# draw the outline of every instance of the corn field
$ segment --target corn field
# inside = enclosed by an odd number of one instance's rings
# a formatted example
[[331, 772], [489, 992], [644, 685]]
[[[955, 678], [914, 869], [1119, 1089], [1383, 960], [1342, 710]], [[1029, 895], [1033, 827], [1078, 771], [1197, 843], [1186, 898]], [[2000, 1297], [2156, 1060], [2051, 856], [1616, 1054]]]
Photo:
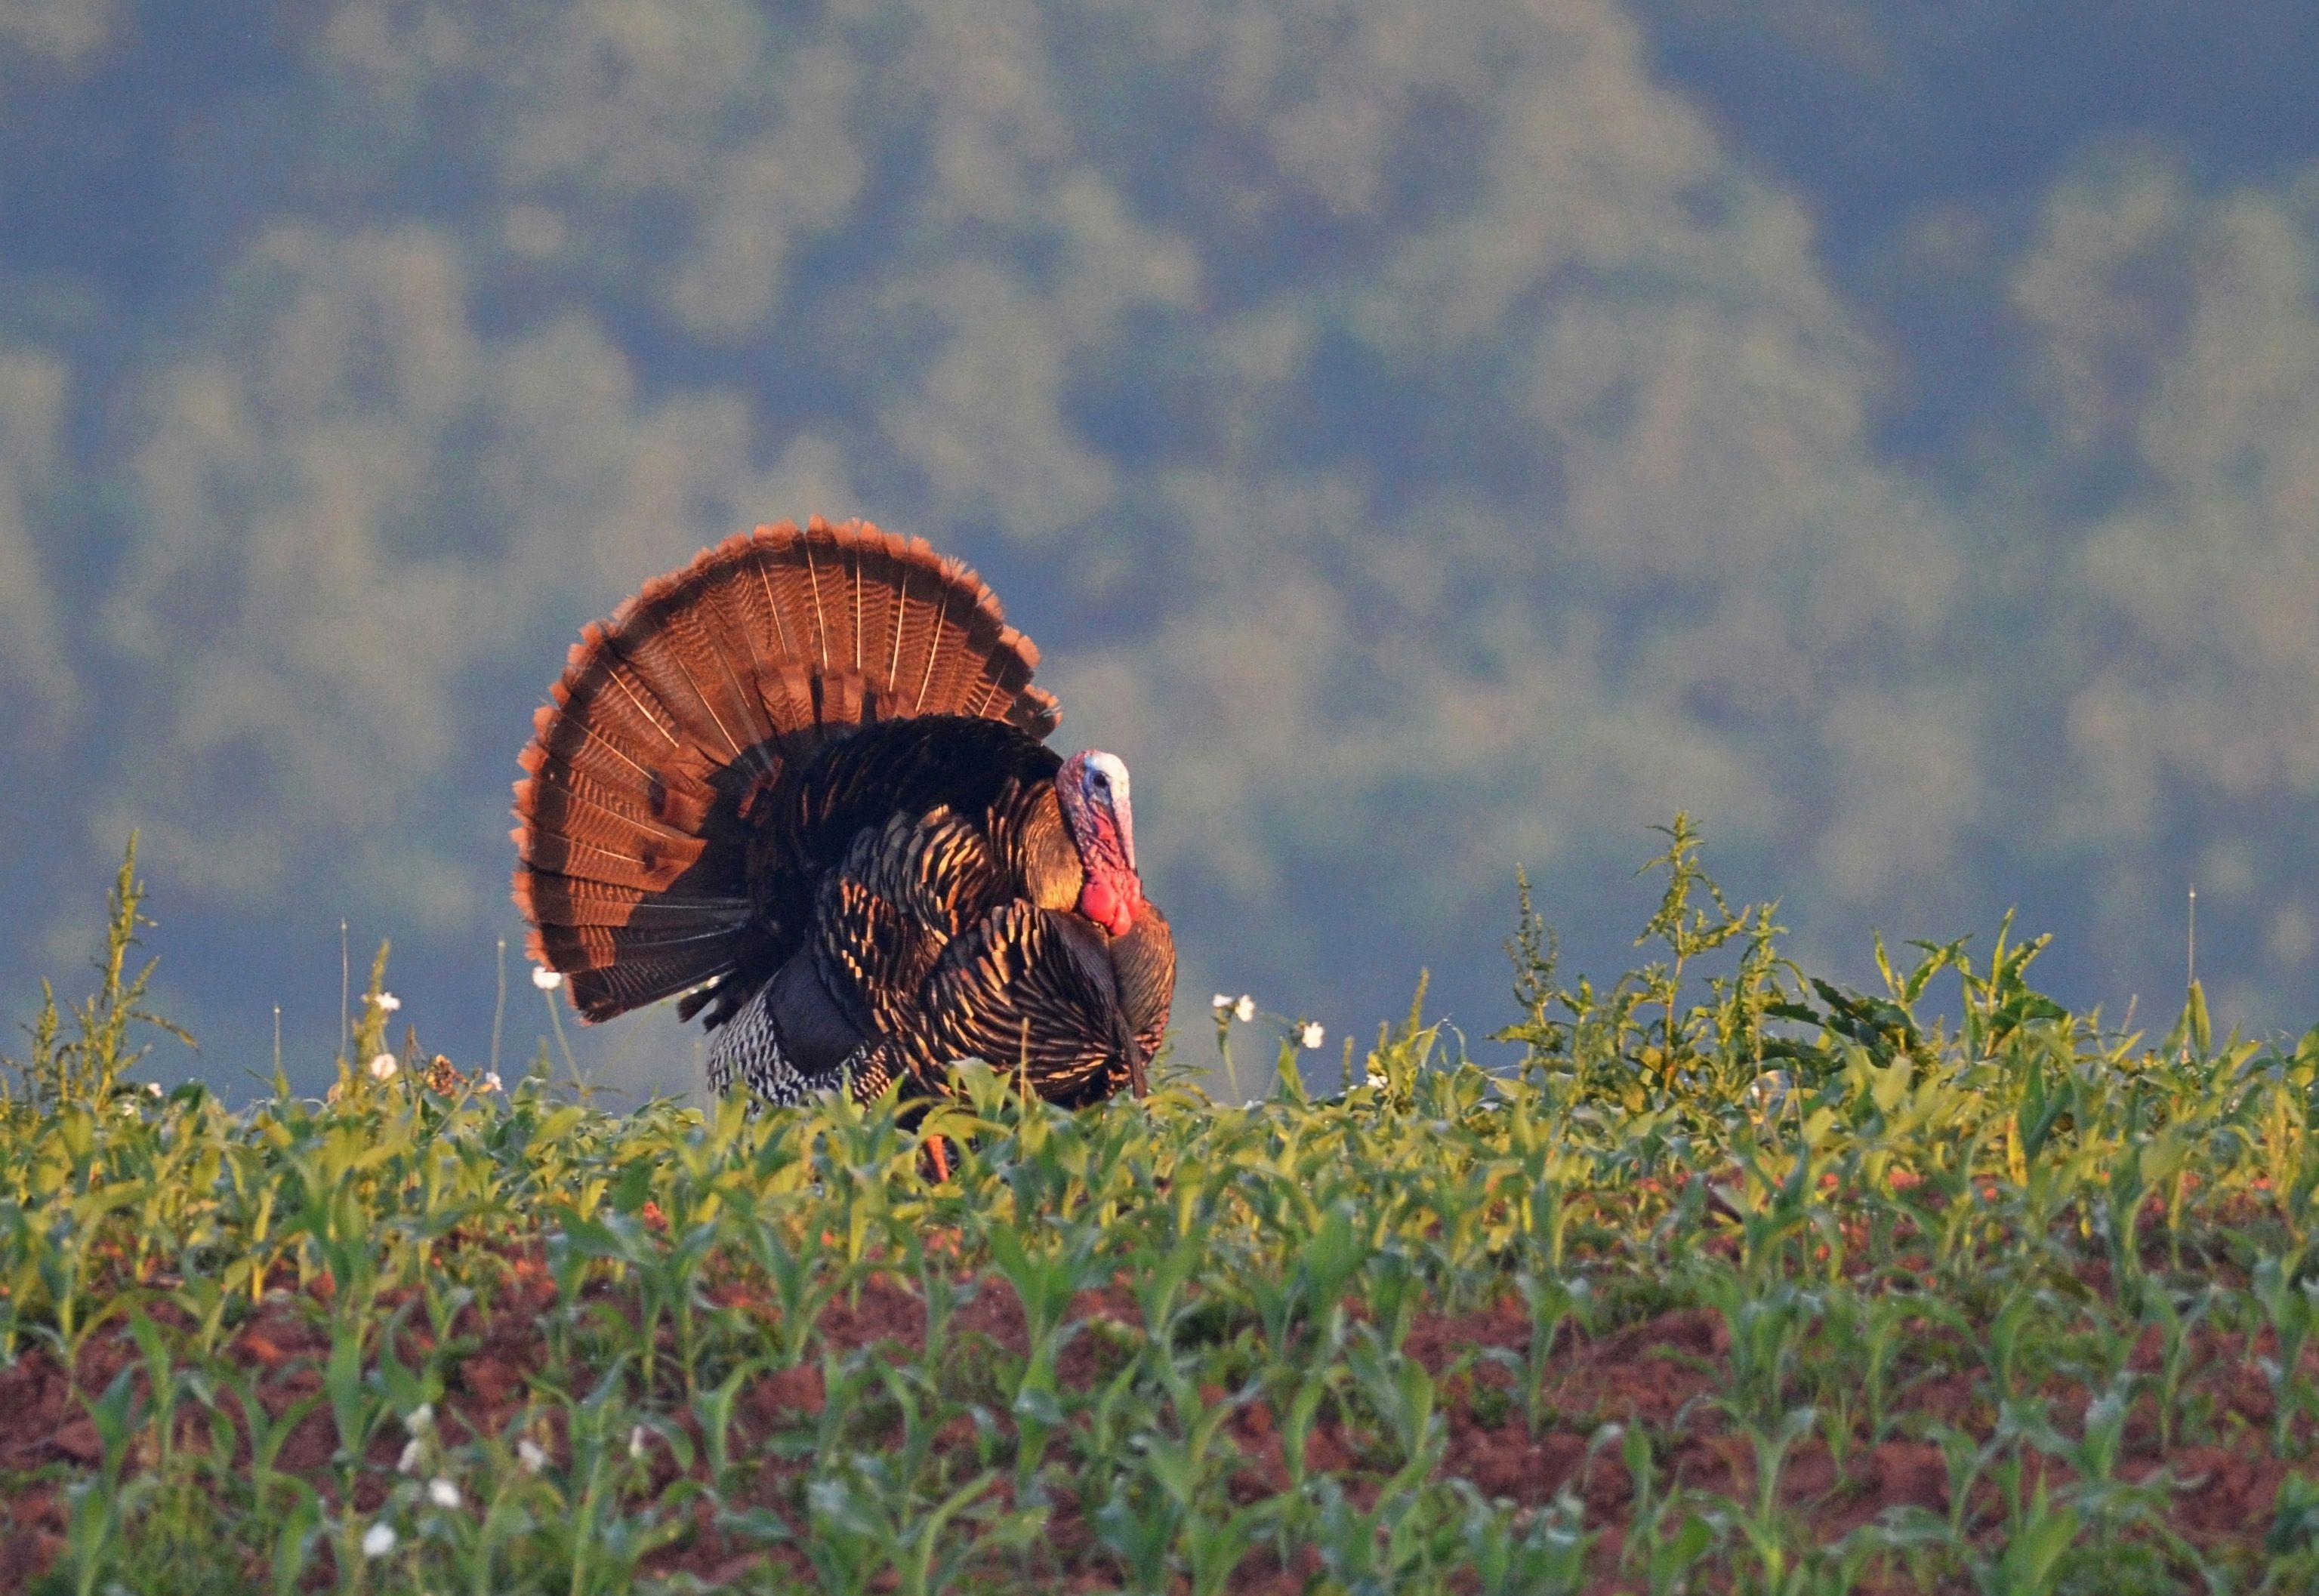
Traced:
[[[2124, 1034], [2035, 990], [2035, 939], [1876, 948], [1881, 991], [1849, 992], [1789, 962], [1769, 906], [1726, 905], [1680, 816], [1658, 861], [1665, 897], [1638, 940], [1649, 961], [1609, 984], [1565, 979], [1525, 888], [1511, 950], [1520, 1017], [1490, 1071], [1416, 1003], [1319, 1096], [1299, 1074], [1297, 1036], [1218, 1010], [1214, 1042], [1245, 1104], [1203, 1090], [1209, 1040], [1178, 1035], [1152, 1096], [1069, 1114], [1024, 1099], [1003, 1068], [963, 1067], [953, 1096], [920, 1119], [837, 1100], [753, 1117], [738, 1104], [603, 1113], [534, 1070], [495, 1091], [476, 1069], [389, 1043], [382, 955], [327, 1102], [275, 1092], [237, 1110], [200, 1085], [157, 1082], [132, 951], [140, 884], [124, 864], [95, 995], [42, 1014], [0, 1108], [0, 1587], [60, 1592], [1132, 1591], [1214, 1592], [2279, 1592], [2319, 1591], [2319, 1258], [2314, 1252], [2319, 1029], [2297, 1044], [2213, 1037], [2196, 987], [2168, 1035]], [[954, 1154], [942, 1180], [920, 1144], [939, 1132]]]

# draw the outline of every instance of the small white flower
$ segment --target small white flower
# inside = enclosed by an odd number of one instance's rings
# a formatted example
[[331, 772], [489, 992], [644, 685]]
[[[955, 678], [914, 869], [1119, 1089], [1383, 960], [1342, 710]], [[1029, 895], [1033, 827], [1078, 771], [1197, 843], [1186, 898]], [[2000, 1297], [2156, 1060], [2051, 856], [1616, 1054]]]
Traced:
[[399, 1062], [393, 1054], [382, 1052], [372, 1059], [367, 1067], [368, 1073], [374, 1079], [383, 1082], [391, 1079], [399, 1072]]
[[1228, 1010], [1234, 1006], [1234, 999], [1229, 995], [1218, 993], [1212, 998], [1212, 1008], [1217, 1011]]
[[392, 993], [382, 992], [375, 999], [376, 1005], [382, 1012], [393, 1013], [402, 1005], [401, 1000]]
[[535, 968], [531, 978], [535, 987], [544, 991], [552, 991], [562, 985], [564, 978], [560, 972], [546, 968]]
[[415, 1437], [408, 1441], [400, 1456], [397, 1465], [397, 1472], [405, 1475], [414, 1474], [420, 1462], [423, 1442]]
[[387, 1523], [375, 1523], [365, 1533], [360, 1546], [365, 1557], [374, 1560], [388, 1556], [399, 1544], [398, 1533]]
[[458, 1485], [447, 1477], [438, 1476], [429, 1481], [427, 1489], [428, 1497], [435, 1506], [447, 1510], [456, 1510], [461, 1506], [462, 1498]]
[[137, 1114], [140, 1106], [133, 1096], [125, 1096], [117, 1100], [117, 1112], [124, 1116]]
[[482, 1078], [481, 1083], [482, 1089], [487, 1092], [497, 1092], [502, 1090], [502, 1081], [499, 1073], [494, 1070], [487, 1072]]
[[157, 1099], [161, 1098], [164, 1095], [163, 1089], [158, 1082], [149, 1082], [145, 1085], [145, 1089], [149, 1096]]
[[1242, 1023], [1252, 1021], [1257, 1012], [1255, 1001], [1251, 996], [1243, 993], [1232, 1006], [1234, 1016]]
[[1367, 1073], [1365, 1084], [1371, 1088], [1383, 1089], [1390, 1085], [1388, 1077], [1370, 1069]]
[[647, 1436], [646, 1429], [640, 1424], [632, 1427], [628, 1441], [628, 1454], [632, 1459], [642, 1460], [645, 1455]]
[[431, 1403], [423, 1402], [407, 1415], [403, 1421], [404, 1429], [414, 1435], [424, 1434], [433, 1427], [435, 1415]]
[[527, 1436], [518, 1441], [517, 1452], [519, 1464], [527, 1473], [537, 1474], [546, 1465], [547, 1453], [535, 1441]]
[[1317, 1022], [1306, 1022], [1302, 1026], [1299, 1034], [1300, 1046], [1307, 1050], [1317, 1050], [1322, 1046], [1325, 1038], [1324, 1027]]

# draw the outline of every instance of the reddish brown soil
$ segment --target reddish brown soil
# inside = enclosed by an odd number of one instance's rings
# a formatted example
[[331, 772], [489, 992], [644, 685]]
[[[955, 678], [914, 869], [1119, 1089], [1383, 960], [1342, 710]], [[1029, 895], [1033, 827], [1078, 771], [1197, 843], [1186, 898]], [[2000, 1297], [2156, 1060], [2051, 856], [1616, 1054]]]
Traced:
[[[1510, 1302], [1484, 1313], [1419, 1315], [1404, 1345], [1436, 1377], [1448, 1434], [1441, 1474], [1467, 1479], [1485, 1495], [1539, 1507], [1567, 1489], [1584, 1502], [1604, 1591], [1628, 1589], [1612, 1577], [1636, 1492], [1615, 1444], [1587, 1449], [1604, 1423], [1643, 1424], [1658, 1440], [1659, 1492], [1687, 1486], [1746, 1501], [1754, 1494], [1754, 1450], [1707, 1398], [1724, 1388], [1729, 1346], [1720, 1319], [1703, 1312], [1671, 1312], [1593, 1340], [1566, 1339], [1543, 1391], [1553, 1420], [1531, 1436], [1513, 1375], [1482, 1349], [1527, 1350], [1530, 1329], [1520, 1303]], [[2163, 1446], [2146, 1395], [2126, 1426], [2121, 1475], [2141, 1480], [2163, 1468], [2178, 1482], [2168, 1522], [2194, 1546], [2260, 1542], [2286, 1466], [2270, 1446], [2271, 1390], [2255, 1360], [2274, 1351], [2267, 1334], [2254, 1341], [2201, 1330], [2194, 1338], [2186, 1384], [2208, 1404], [2211, 1442]], [[39, 1348], [0, 1373], [0, 1474], [28, 1482], [0, 1503], [0, 1591], [17, 1589], [52, 1563], [62, 1545], [65, 1477], [99, 1463], [100, 1438], [85, 1406], [137, 1352], [117, 1324], [92, 1337], [69, 1374]], [[750, 1382], [737, 1406], [733, 1455], [765, 1457], [752, 1495], [804, 1529], [796, 1485], [804, 1465], [781, 1460], [764, 1442], [810, 1426], [826, 1402], [819, 1351], [884, 1347], [912, 1356], [924, 1350], [927, 1313], [914, 1289], [880, 1276], [824, 1310], [806, 1363]], [[1853, 1435], [1840, 1461], [1818, 1435], [1799, 1444], [1782, 1474], [1780, 1500], [1824, 1542], [1905, 1504], [1947, 1514], [1949, 1480], [1938, 1448], [1912, 1439]], [[449, 1438], [502, 1433], [524, 1411], [544, 1351], [536, 1320], [555, 1294], [537, 1256], [514, 1255], [488, 1315], [469, 1308], [456, 1330], [478, 1345], [457, 1363], [438, 1418]], [[311, 1301], [278, 1290], [226, 1343], [271, 1417], [319, 1391], [328, 1343]], [[1066, 1386], [1086, 1390], [1119, 1366], [1141, 1330], [1105, 1334], [1096, 1321], [1141, 1325], [1132, 1293], [1118, 1284], [1080, 1294], [1072, 1316], [1091, 1322], [1069, 1344], [1058, 1371]], [[1232, 1493], [1244, 1503], [1286, 1490], [1291, 1481], [1277, 1416], [1261, 1397], [1244, 1401], [1225, 1427], [1238, 1457]], [[993, 1349], [1024, 1355], [1024, 1324], [1011, 1292], [993, 1276], [952, 1315], [946, 1336], [960, 1366]], [[1041, 1548], [1069, 1590], [1113, 1589], [1118, 1577], [1068, 1490], [1057, 1490]], [[1896, 1369], [1897, 1408], [1988, 1435], [1994, 1422], [1973, 1374]], [[756, 1550], [728, 1541], [702, 1507], [693, 1536], [652, 1562], [654, 1573], [686, 1570], [716, 1583], [771, 1556], [805, 1577], [808, 1565], [794, 1549]], [[1356, 1501], [1370, 1501], [1378, 1477], [1376, 1441], [1325, 1403], [1307, 1444], [1308, 1466], [1340, 1475]], [[320, 1405], [294, 1429], [276, 1461], [331, 1494], [332, 1420]], [[1295, 1592], [1315, 1570], [1308, 1557], [1284, 1568], [1261, 1553], [1243, 1564], [1232, 1589], [1247, 1593]], [[356, 1501], [366, 1509], [384, 1495], [400, 1437], [378, 1440]], [[1967, 1507], [1967, 1523], [1986, 1533], [2003, 1519], [1995, 1487], [1983, 1483]], [[2056, 1423], [2067, 1431], [2090, 1393], [2058, 1382], [2049, 1391]], [[406, 1323], [398, 1348], [407, 1364], [428, 1349], [427, 1331]], [[973, 1428], [960, 1419], [937, 1444], [969, 1453]], [[729, 1285], [718, 1300], [772, 1320], [771, 1311]], [[2159, 1368], [2155, 1332], [2135, 1352], [2138, 1372]], [[552, 1420], [531, 1432], [557, 1456], [564, 1438]], [[655, 1489], [675, 1477], [669, 1452], [659, 1448]], [[188, 1417], [181, 1445], [205, 1445]], [[1003, 1481], [988, 1500], [1009, 1504]], [[325, 1278], [305, 1298], [327, 1299]]]

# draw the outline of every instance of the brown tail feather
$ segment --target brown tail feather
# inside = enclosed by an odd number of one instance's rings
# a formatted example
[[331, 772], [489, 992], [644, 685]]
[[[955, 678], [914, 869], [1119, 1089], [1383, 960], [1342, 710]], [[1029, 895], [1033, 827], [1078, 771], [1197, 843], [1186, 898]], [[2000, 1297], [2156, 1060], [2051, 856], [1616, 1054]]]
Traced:
[[628, 857], [641, 858], [644, 851], [656, 846], [699, 849], [700, 840], [663, 821], [630, 813], [626, 801], [608, 794], [600, 799], [593, 783], [559, 771], [520, 785], [514, 810], [522, 823], [513, 834], [519, 851], [528, 851], [533, 837], [556, 837], [601, 847]]
[[516, 900], [527, 919], [534, 924], [570, 927], [589, 925], [726, 924], [745, 915], [749, 902], [744, 897], [679, 893], [660, 894], [640, 902], [629, 888], [546, 870], [519, 871]]
[[[605, 969], [571, 970], [568, 984], [572, 1000], [585, 1019], [592, 1021], [613, 1016], [701, 984], [703, 960], [699, 952], [686, 951], [676, 954], [635, 957]], [[546, 963], [546, 951], [535, 937], [532, 956]]]
[[523, 805], [546, 803], [547, 792], [561, 794], [632, 820], [688, 834], [700, 834], [716, 795], [713, 789], [681, 789], [640, 776], [631, 780], [632, 769], [623, 762], [614, 763], [608, 777], [601, 758], [589, 759], [585, 749], [577, 759], [550, 756], [535, 747], [528, 748], [526, 765], [533, 780], [516, 784], [519, 816], [528, 813]]
[[583, 842], [568, 834], [536, 828], [519, 828], [516, 834], [524, 867], [630, 889], [639, 896], [666, 891], [691, 876], [715, 879], [729, 874], [736, 876], [745, 866], [745, 850], [735, 843], [713, 848], [698, 839], [638, 838], [600, 843]]
[[568, 712], [562, 682], [555, 688], [559, 700], [538, 708], [534, 716], [535, 736], [519, 757], [519, 762], [533, 775], [555, 763], [591, 775], [607, 785], [645, 795], [650, 802], [654, 792], [673, 791], [700, 798], [711, 791], [696, 775], [674, 770], [666, 761], [637, 758], [628, 751], [625, 739], [609, 735], [609, 716], [604, 726], [591, 726], [589, 717], [579, 711]]
[[636, 927], [560, 926], [541, 926], [538, 934], [540, 945], [555, 966], [573, 972], [607, 969], [644, 957], [681, 953], [696, 944], [725, 936], [725, 927], [651, 930]]
[[752, 937], [745, 807], [833, 735], [860, 723], [941, 713], [989, 717], [1044, 737], [1060, 720], [1053, 697], [1029, 684], [1039, 654], [1029, 639], [1006, 624], [997, 600], [969, 568], [861, 521], [834, 527], [816, 517], [802, 532], [789, 523], [735, 537], [646, 585], [607, 622], [587, 627], [536, 723], [516, 791], [516, 900], [532, 927], [532, 956], [570, 975], [573, 1001], [591, 1021], [713, 980], [736, 966]]

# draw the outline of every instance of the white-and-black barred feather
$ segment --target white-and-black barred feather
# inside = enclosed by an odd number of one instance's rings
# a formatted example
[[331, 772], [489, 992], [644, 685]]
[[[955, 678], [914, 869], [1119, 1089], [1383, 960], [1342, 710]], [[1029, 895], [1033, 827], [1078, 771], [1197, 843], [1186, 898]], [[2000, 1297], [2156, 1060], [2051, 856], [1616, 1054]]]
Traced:
[[846, 1090], [865, 1103], [879, 1096], [891, 1082], [894, 1071], [888, 1045], [866, 1042], [835, 1066], [813, 1076], [799, 1071], [784, 1051], [770, 1003], [773, 989], [769, 983], [727, 1022], [715, 1030], [707, 1067], [709, 1087], [722, 1096], [739, 1085], [767, 1106], [793, 1105], [824, 1091]]

